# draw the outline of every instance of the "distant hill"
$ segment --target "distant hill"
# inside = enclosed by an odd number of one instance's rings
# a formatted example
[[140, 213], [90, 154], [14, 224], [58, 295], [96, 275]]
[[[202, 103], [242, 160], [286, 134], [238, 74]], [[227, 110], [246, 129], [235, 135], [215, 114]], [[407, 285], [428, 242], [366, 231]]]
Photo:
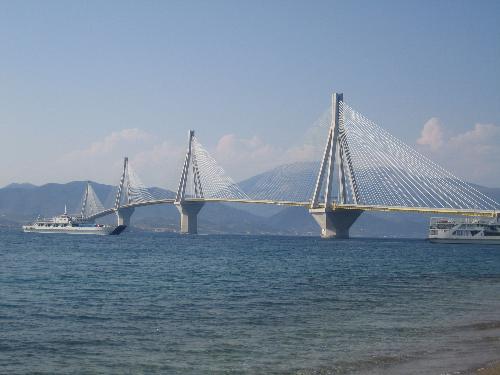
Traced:
[[[12, 184], [0, 189], [0, 216], [7, 217], [12, 220], [20, 222], [24, 222], [30, 220], [39, 215], [46, 216], [51, 216], [63, 213], [65, 204], [70, 213], [77, 213], [80, 209], [81, 201], [87, 181], [75, 181], [70, 183], [62, 184], [51, 183], [40, 186], [31, 186], [27, 189], [26, 184], [16, 185]], [[93, 183], [93, 187], [100, 198], [104, 200], [113, 189], [112, 186], [95, 183]]]
[[4, 187], [6, 189], [11, 189], [9, 188], [16, 189], [30, 189], [35, 188], [38, 186], [28, 183], [12, 183]]
[[[319, 235], [319, 228], [306, 209], [299, 207], [283, 207], [263, 205], [207, 203], [199, 213], [199, 233], [277, 234], [290, 235]], [[18, 228], [21, 224], [32, 220], [39, 215], [50, 216], [62, 213], [66, 204], [70, 213], [79, 212], [86, 181], [76, 181], [64, 184], [52, 183], [40, 186], [28, 184], [12, 184], [0, 189], [0, 227], [9, 227]], [[364, 212], [351, 229], [351, 235], [366, 237], [414, 237], [421, 238], [426, 236], [429, 215], [413, 214]], [[179, 231], [179, 213], [174, 205], [159, 205], [137, 208], [132, 218], [132, 226], [142, 230]], [[108, 201], [108, 206], [112, 205], [115, 187], [108, 185], [93, 183], [94, 189], [103, 203]], [[479, 190], [500, 202], [500, 189], [474, 186]], [[173, 192], [158, 188], [154, 188], [164, 196], [174, 196]], [[110, 215], [105, 221], [114, 222], [116, 217]]]
[[471, 184], [473, 187], [482, 193], [495, 200], [495, 201], [500, 203], [500, 188], [496, 188], [484, 187], [479, 185], [473, 184]]
[[[12, 184], [0, 189], [0, 226], [18, 227], [23, 223], [30, 222], [39, 215], [49, 217], [62, 213], [66, 204], [69, 213], [79, 213], [86, 181], [75, 181], [65, 184], [58, 184], [52, 183], [40, 186], [32, 185], [28, 188], [25, 184]], [[217, 203], [205, 204], [199, 216], [199, 231], [207, 233], [247, 233], [251, 234], [276, 232], [258, 216], [248, 212], [240, 210], [234, 206]], [[137, 208], [132, 218], [132, 226], [146, 230], [156, 230], [179, 231], [179, 214], [176, 207], [172, 205], [157, 205]], [[109, 207], [112, 203], [112, 198], [116, 190], [113, 186], [92, 182], [92, 186], [103, 203], [107, 201]], [[151, 188], [167, 197], [174, 197], [173, 192], [159, 188]], [[105, 221], [115, 221], [114, 217], [110, 215]]]

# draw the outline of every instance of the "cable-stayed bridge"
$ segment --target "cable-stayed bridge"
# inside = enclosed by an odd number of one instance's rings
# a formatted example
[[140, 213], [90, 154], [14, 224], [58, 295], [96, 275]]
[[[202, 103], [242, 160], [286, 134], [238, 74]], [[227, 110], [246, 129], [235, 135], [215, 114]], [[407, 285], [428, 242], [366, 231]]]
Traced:
[[120, 180], [112, 207], [105, 208], [94, 193], [88, 187], [82, 206], [82, 216], [91, 221], [110, 214], [117, 214], [118, 225], [129, 225], [131, 217], [136, 207], [160, 204], [175, 204], [181, 214], [181, 233], [197, 233], [197, 215], [205, 203], [213, 202], [228, 202], [299, 206], [307, 208], [321, 228], [321, 236], [326, 237], [348, 238], [351, 226], [363, 211], [411, 212], [493, 217], [499, 218], [500, 204], [436, 164], [368, 119], [345, 103], [342, 94], [332, 94], [332, 108], [321, 118], [319, 126], [327, 129], [327, 136], [321, 154], [315, 159], [283, 164], [242, 184], [235, 183], [198, 140], [193, 130], [189, 132], [188, 145], [177, 191], [173, 196], [163, 196], [145, 186], [125, 158]]

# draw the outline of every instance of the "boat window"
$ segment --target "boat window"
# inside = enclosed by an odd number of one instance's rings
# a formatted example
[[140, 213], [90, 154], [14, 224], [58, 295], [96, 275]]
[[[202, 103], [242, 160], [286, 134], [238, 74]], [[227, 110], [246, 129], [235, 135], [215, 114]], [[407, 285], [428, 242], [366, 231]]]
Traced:
[[452, 224], [437, 224], [437, 228], [440, 229], [450, 229], [454, 227], [454, 225]]

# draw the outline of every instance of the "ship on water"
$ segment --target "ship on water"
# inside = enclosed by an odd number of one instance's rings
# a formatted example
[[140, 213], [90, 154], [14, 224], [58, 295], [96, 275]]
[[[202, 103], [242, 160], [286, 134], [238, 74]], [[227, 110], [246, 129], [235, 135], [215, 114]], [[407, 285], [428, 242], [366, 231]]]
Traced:
[[87, 219], [89, 212], [102, 209], [102, 206], [89, 181], [88, 183], [83, 197], [82, 210], [79, 215], [69, 215], [65, 205], [64, 213], [55, 217], [47, 218], [38, 217], [33, 223], [22, 226], [24, 232], [49, 233], [84, 234], [103, 235], [118, 235], [127, 227], [124, 225], [117, 226], [98, 224], [91, 220]]
[[498, 219], [472, 218], [452, 218], [434, 217], [430, 219], [429, 234], [429, 241], [436, 243], [453, 243], [468, 244], [472, 243], [493, 244], [500, 244], [500, 223]]

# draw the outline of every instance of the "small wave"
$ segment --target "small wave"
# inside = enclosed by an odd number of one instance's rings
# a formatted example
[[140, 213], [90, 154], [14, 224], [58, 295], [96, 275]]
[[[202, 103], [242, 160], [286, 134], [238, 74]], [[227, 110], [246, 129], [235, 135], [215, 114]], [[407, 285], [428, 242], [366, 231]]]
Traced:
[[339, 362], [332, 366], [324, 366], [316, 368], [303, 369], [293, 372], [294, 375], [337, 375], [348, 374], [359, 371], [365, 371], [376, 368], [383, 368], [413, 359], [413, 356], [407, 355], [397, 355], [393, 356], [383, 355], [377, 356], [375, 355], [358, 361], [349, 362], [345, 361]]
[[459, 326], [458, 328], [470, 329], [480, 331], [498, 329], [500, 329], [500, 321], [488, 321], [486, 322], [480, 322]]

